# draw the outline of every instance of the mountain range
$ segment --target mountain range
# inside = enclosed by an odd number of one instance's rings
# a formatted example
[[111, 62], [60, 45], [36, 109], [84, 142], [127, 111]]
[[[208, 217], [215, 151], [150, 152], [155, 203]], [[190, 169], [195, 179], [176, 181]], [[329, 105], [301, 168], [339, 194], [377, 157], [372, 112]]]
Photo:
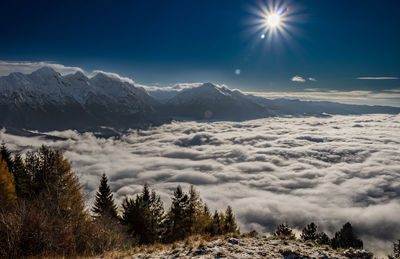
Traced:
[[331, 114], [361, 114], [384, 113], [396, 114], [400, 112], [400, 108], [385, 106], [352, 105], [328, 102], [317, 102], [282, 99], [273, 100], [251, 95], [247, 95], [237, 90], [231, 90], [227, 87], [215, 85], [211, 83], [205, 83], [195, 87], [172, 91], [159, 89], [152, 91], [136, 86], [132, 83], [100, 72], [89, 78], [81, 72], [63, 76], [49, 67], [43, 67], [30, 74], [12, 73], [7, 76], [0, 77], [0, 126], [13, 129], [24, 129], [44, 131], [69, 129], [86, 130], [97, 130], [101, 128], [127, 129], [132, 128], [143, 128], [153, 125], [158, 125], [173, 120], [244, 120], [275, 116], [327, 116]]

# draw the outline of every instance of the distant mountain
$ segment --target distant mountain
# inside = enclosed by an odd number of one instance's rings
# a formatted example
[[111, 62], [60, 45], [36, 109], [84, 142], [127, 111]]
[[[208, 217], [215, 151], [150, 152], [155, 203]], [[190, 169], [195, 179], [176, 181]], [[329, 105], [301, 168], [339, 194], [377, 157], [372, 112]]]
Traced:
[[134, 128], [142, 128], [163, 123], [172, 119], [197, 120], [244, 120], [260, 118], [271, 116], [327, 116], [331, 114], [353, 114], [386, 113], [395, 114], [400, 113], [400, 108], [381, 106], [350, 105], [328, 102], [309, 102], [297, 100], [279, 99], [272, 100], [260, 97], [244, 94], [239, 91], [208, 83], [195, 87], [186, 87], [164, 91], [160, 89], [152, 92], [158, 99], [151, 96], [142, 88], [103, 73], [98, 73], [93, 77], [89, 78], [80, 72], [63, 76], [48, 67], [44, 67], [30, 74], [14, 73], [0, 78], [0, 127], [6, 127], [17, 132], [21, 129], [27, 129], [44, 131], [51, 130], [73, 129], [98, 131], [106, 128], [113, 134], [109, 128], [121, 129]]
[[268, 106], [258, 104], [239, 91], [232, 91], [225, 87], [220, 87], [210, 83], [206, 83], [194, 88], [183, 90], [167, 102], [165, 111], [171, 116], [179, 118], [192, 119], [211, 119], [234, 120], [241, 120], [259, 118], [269, 116], [271, 115]]
[[96, 128], [101, 126], [120, 127], [142, 127], [152, 123], [158, 123], [163, 121], [157, 113], [159, 103], [142, 90], [135, 87], [131, 84], [101, 73], [89, 78], [80, 72], [73, 74], [62, 76], [51, 68], [44, 67], [28, 75], [20, 73], [13, 73], [4, 77], [0, 77], [0, 121], [0, 125], [9, 127], [44, 130], [59, 129], [83, 129]]
[[355, 105], [337, 103], [325, 101], [303, 101], [296, 99], [286, 99], [282, 98], [274, 99], [268, 99], [261, 97], [251, 95], [247, 95], [247, 97], [256, 103], [269, 108], [271, 113], [276, 116], [316, 116], [339, 115], [347, 115], [370, 114], [396, 114], [400, 113], [400, 108], [397, 107], [383, 106]]

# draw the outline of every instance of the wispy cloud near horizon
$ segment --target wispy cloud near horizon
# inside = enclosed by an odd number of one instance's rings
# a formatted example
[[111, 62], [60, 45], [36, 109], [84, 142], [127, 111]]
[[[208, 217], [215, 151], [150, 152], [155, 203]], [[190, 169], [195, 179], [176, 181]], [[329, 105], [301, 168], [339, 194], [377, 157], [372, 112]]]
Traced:
[[400, 79], [399, 77], [358, 77], [355, 79], [362, 80], [396, 80]]
[[257, 96], [274, 99], [279, 98], [298, 99], [306, 101], [328, 101], [349, 104], [372, 105], [378, 105], [400, 107], [400, 89], [395, 89], [383, 90], [382, 92], [364, 91], [359, 90], [351, 91], [327, 90], [322, 89], [318, 88], [307, 88], [306, 91], [284, 92], [244, 92], [247, 94], [251, 94]]

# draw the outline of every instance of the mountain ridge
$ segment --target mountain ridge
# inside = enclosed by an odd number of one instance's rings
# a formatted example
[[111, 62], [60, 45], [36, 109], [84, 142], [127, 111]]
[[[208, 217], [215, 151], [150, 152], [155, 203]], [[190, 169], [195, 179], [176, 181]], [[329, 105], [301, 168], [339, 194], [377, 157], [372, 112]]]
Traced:
[[220, 86], [210, 83], [204, 83], [194, 87], [183, 88], [171, 94], [163, 95], [161, 90], [157, 90], [160, 96], [170, 96], [165, 100], [160, 100], [152, 96], [151, 92], [136, 86], [131, 82], [126, 81], [106, 73], [98, 72], [90, 78], [80, 71], [64, 76], [49, 67], [43, 67], [29, 74], [15, 73], [0, 77], [0, 126], [20, 129], [43, 130], [58, 130], [62, 129], [93, 130], [103, 127], [112, 127], [117, 129], [144, 128], [173, 120], [226, 120], [237, 121], [262, 118], [273, 116], [318, 116], [322, 117], [337, 114], [345, 115], [351, 114], [386, 113], [396, 114], [400, 112], [400, 108], [385, 106], [352, 105], [329, 102], [316, 102], [282, 99], [268, 99], [261, 97], [244, 94], [237, 90], [232, 90], [224, 86]]

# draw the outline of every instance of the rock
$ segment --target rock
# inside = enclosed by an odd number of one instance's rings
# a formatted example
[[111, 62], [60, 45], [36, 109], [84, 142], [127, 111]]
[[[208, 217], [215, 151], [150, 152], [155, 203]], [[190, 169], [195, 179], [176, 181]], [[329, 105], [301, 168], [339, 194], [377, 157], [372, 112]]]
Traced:
[[372, 259], [373, 257], [373, 253], [365, 251], [366, 250], [362, 250], [350, 248], [344, 251], [344, 255], [349, 258], [356, 259]]
[[239, 241], [235, 238], [229, 238], [227, 242], [233, 245], [238, 245], [239, 243]]

